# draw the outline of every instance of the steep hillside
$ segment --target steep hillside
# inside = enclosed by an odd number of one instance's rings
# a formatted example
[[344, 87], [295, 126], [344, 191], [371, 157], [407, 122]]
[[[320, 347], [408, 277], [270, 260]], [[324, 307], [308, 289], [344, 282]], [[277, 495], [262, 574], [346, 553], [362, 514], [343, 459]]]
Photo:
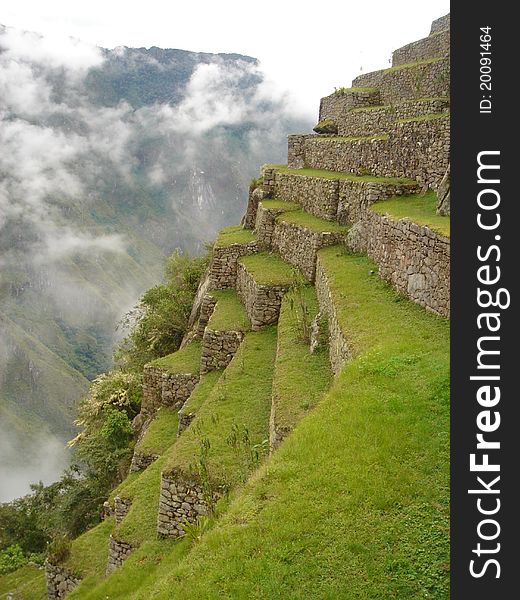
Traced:
[[[211, 259], [193, 306], [191, 326], [179, 350], [144, 366], [142, 397], [129, 476], [113, 491], [104, 506], [102, 522], [49, 556], [45, 565], [47, 598], [102, 599], [294, 598], [447, 599], [449, 595], [449, 252], [449, 208], [437, 206], [437, 191], [445, 185], [449, 171], [449, 20], [448, 14], [433, 22], [429, 36], [395, 51], [391, 68], [360, 76], [352, 88], [343, 88], [321, 101], [317, 134], [289, 135], [287, 165], [267, 164], [251, 187], [243, 225], [222, 229], [213, 245]], [[44, 580], [28, 572], [32, 599], [44, 594]], [[22, 599], [24, 593], [11, 573], [12, 588]]]
[[[15, 463], [21, 447], [26, 453], [37, 444], [31, 428], [23, 426], [13, 417], [23, 411], [36, 425], [50, 430], [61, 445], [71, 435], [71, 408], [86, 391], [87, 381], [108, 368], [117, 334], [114, 329], [119, 319], [162, 274], [164, 257], [177, 248], [197, 254], [219, 228], [240, 218], [249, 181], [258, 164], [274, 153], [281, 157], [283, 135], [301, 122], [286, 114], [281, 98], [265, 101], [262, 94], [263, 76], [255, 59], [237, 54], [223, 55], [155, 48], [97, 49], [73, 40], [57, 52], [43, 36], [0, 26], [0, 92], [4, 106], [0, 118], [0, 251], [3, 260], [0, 281], [0, 400], [5, 417], [1, 430], [5, 442], [8, 430], [17, 450], [6, 448], [6, 463]], [[46, 358], [20, 341], [27, 335], [45, 347]], [[44, 471], [46, 478], [58, 473]]]

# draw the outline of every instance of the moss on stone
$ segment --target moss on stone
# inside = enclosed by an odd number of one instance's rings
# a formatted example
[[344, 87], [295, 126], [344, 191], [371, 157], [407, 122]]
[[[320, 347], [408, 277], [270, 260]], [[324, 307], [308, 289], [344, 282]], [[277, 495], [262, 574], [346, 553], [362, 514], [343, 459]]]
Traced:
[[228, 289], [224, 290], [217, 290], [210, 293], [217, 301], [215, 308], [209, 320], [207, 327], [214, 331], [248, 331], [250, 328], [250, 322], [244, 307], [237, 294], [234, 289]]
[[343, 233], [347, 233], [348, 227], [341, 225], [335, 221], [330, 221], [316, 217], [313, 215], [302, 210], [299, 210], [281, 214], [277, 218], [277, 220], [302, 226], [314, 232], [322, 233], [324, 232]]
[[392, 219], [397, 220], [405, 218], [419, 225], [427, 226], [432, 230], [446, 237], [450, 237], [450, 216], [441, 216], [436, 213], [437, 203], [437, 197], [434, 191], [430, 191], [425, 194], [405, 196], [397, 196], [374, 204], [369, 208], [378, 214], [389, 215]]
[[245, 229], [239, 225], [238, 225], [225, 228], [220, 231], [214, 246], [221, 247], [229, 246], [235, 244], [245, 244], [254, 242], [256, 238], [251, 230]]
[[193, 342], [174, 353], [151, 362], [150, 365], [160, 368], [172, 373], [198, 373], [200, 368], [201, 346], [200, 342]]
[[277, 256], [267, 252], [264, 252], [256, 254], [242, 257], [239, 261], [253, 277], [257, 284], [264, 285], [290, 285], [294, 280], [294, 272], [293, 268]]

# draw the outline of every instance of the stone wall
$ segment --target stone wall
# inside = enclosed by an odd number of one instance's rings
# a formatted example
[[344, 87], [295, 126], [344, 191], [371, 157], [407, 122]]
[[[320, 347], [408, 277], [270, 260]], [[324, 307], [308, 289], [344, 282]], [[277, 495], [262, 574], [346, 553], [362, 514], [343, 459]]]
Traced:
[[380, 104], [386, 105], [393, 104], [406, 100], [413, 100], [418, 98], [435, 97], [444, 97], [449, 96], [450, 84], [450, 61], [448, 57], [430, 62], [420, 63], [412, 67], [393, 68], [364, 74], [355, 78], [352, 84], [355, 87], [370, 87], [379, 89], [381, 100]]
[[427, 37], [408, 44], [394, 51], [392, 55], [392, 65], [395, 66], [448, 55], [450, 51], [450, 32], [448, 28], [447, 30], [436, 32]]
[[183, 412], [179, 412], [178, 429], [178, 436], [189, 426], [197, 414], [193, 412], [187, 413]]
[[[370, 91], [340, 90], [326, 97], [321, 98], [319, 112], [319, 121], [326, 119], [331, 119], [336, 122], [340, 122], [352, 108], [380, 105], [381, 101], [379, 91], [374, 89]], [[376, 87], [374, 86], [354, 86], [357, 87]]]
[[[445, 112], [449, 110], [449, 99], [437, 98], [418, 102], [409, 101], [391, 106], [387, 106], [361, 110], [350, 111], [343, 120], [338, 122], [338, 135], [345, 136], [365, 136], [385, 134], [393, 130], [396, 122], [401, 119], [407, 119], [419, 117], [427, 114]], [[303, 156], [304, 148], [300, 147], [305, 143], [302, 140], [298, 149], [301, 154], [300, 159], [303, 164]], [[296, 148], [293, 153], [296, 154]]]
[[63, 598], [80, 584], [81, 579], [75, 576], [71, 571], [64, 567], [59, 565], [54, 565], [47, 561], [45, 563], [45, 573], [47, 589], [47, 592], [49, 600], [55, 600]]
[[282, 208], [266, 208], [261, 202], [258, 207], [255, 226], [255, 232], [259, 246], [263, 249], [272, 247], [272, 239], [275, 227], [276, 217], [286, 211]]
[[339, 195], [337, 219], [340, 224], [352, 224], [359, 220], [363, 214], [371, 204], [389, 198], [396, 196], [414, 194], [420, 192], [420, 186], [417, 184], [403, 184], [381, 183], [366, 181], [356, 181], [342, 180], [339, 185]]
[[283, 296], [289, 288], [289, 285], [267, 285], [259, 284], [255, 281], [253, 276], [248, 272], [243, 264], [238, 263], [238, 268], [236, 289], [239, 296], [244, 304], [252, 326], [252, 330], [257, 330], [266, 325], [277, 323], [279, 315], [281, 301]]
[[392, 284], [397, 290], [424, 307], [446, 317], [450, 316], [450, 240], [432, 231], [427, 227], [418, 225], [406, 220], [396, 221], [386, 216], [367, 211], [359, 223], [363, 229], [361, 237], [362, 243], [350, 248], [355, 251], [365, 251], [378, 265], [381, 278]]
[[[447, 168], [450, 154], [450, 122], [449, 115], [438, 118], [397, 121], [387, 139], [379, 139], [352, 141], [345, 140], [338, 136], [307, 135], [302, 137], [304, 153], [302, 159], [306, 166], [311, 168], [345, 172], [362, 175], [368, 173], [375, 176], [394, 177], [405, 177], [415, 180], [424, 187], [437, 188]], [[332, 218], [334, 203], [332, 199], [323, 206], [316, 207], [317, 189], [313, 194], [308, 183], [299, 185], [295, 192], [294, 175], [274, 173], [274, 191], [279, 196], [287, 200], [286, 194], [297, 200], [299, 190], [309, 190], [309, 196], [301, 195], [304, 200], [300, 202], [309, 213], [322, 212], [318, 216], [329, 215], [323, 218]], [[334, 198], [334, 186], [330, 185], [330, 197]]]
[[111, 574], [115, 569], [121, 566], [128, 557], [129, 557], [133, 550], [132, 546], [126, 542], [115, 539], [111, 534], [109, 544], [107, 567], [106, 571], [107, 575]]
[[193, 522], [199, 516], [207, 514], [208, 508], [202, 484], [197, 478], [188, 476], [179, 472], [168, 474], [162, 474], [157, 530], [160, 537], [169, 537], [176, 538], [185, 534], [182, 524], [185, 521]]
[[185, 374], [171, 373], [159, 367], [150, 364], [144, 366], [143, 381], [143, 400], [141, 409], [141, 413], [150, 415], [155, 413], [160, 406], [170, 406], [174, 408], [180, 408], [187, 399], [193, 390], [199, 379], [199, 374]]
[[345, 240], [346, 234], [336, 232], [324, 231], [320, 232], [312, 231], [306, 227], [285, 221], [279, 217], [276, 222], [274, 233], [272, 240], [272, 247], [281, 257], [285, 261], [298, 268], [309, 281], [313, 283], [315, 276], [317, 251], [321, 248], [339, 243]]
[[316, 270], [315, 286], [320, 310], [321, 314], [326, 316], [328, 322], [329, 336], [329, 355], [333, 373], [336, 375], [340, 372], [344, 365], [351, 357], [351, 351], [347, 340], [346, 333], [342, 331], [338, 318], [329, 282], [324, 268], [318, 255]]
[[207, 325], [216, 305], [216, 299], [211, 294], [207, 293], [202, 299], [200, 308], [200, 312], [198, 321], [196, 325], [196, 339], [203, 339], [204, 331]]
[[431, 26], [430, 35], [434, 34], [440, 31], [450, 28], [450, 13], [449, 13], [433, 21]]
[[231, 288], [235, 286], [237, 270], [237, 261], [242, 256], [253, 254], [259, 250], [256, 241], [245, 244], [234, 244], [227, 246], [215, 246], [213, 249], [213, 255], [210, 270], [210, 282], [212, 289]]
[[146, 469], [152, 463], [160, 457], [156, 454], [151, 454], [145, 453], [135, 450], [133, 454], [131, 464], [128, 472], [132, 473], [142, 471]]
[[114, 511], [116, 523], [120, 523], [124, 518], [127, 514], [130, 509], [131, 505], [131, 500], [127, 499], [124, 499], [119, 496], [114, 496]]
[[303, 175], [283, 173], [272, 170], [265, 170], [264, 175], [273, 191], [273, 196], [288, 201], [295, 202], [301, 205], [304, 210], [320, 218], [331, 220], [336, 218], [339, 194], [339, 184], [337, 180], [332, 180], [319, 177], [310, 177]]
[[258, 187], [253, 190], [249, 191], [247, 208], [243, 220], [243, 224], [244, 228], [249, 229], [253, 229], [255, 225], [256, 219], [256, 215], [259, 203], [264, 199], [268, 197], [268, 194], [265, 189], [263, 185], [259, 185]]
[[238, 349], [244, 336], [243, 332], [239, 331], [216, 331], [206, 328], [202, 342], [201, 367], [201, 375], [213, 370], [226, 368]]

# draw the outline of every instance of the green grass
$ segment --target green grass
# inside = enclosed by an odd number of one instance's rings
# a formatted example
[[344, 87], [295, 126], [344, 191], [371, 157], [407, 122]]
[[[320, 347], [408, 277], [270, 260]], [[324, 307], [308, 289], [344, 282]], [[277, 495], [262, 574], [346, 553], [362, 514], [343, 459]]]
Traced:
[[390, 135], [386, 134], [367, 136], [349, 136], [327, 135], [322, 134], [320, 135], [313, 136], [312, 140], [322, 142], [330, 141], [331, 140], [344, 143], [362, 142], [369, 141], [388, 141]]
[[331, 95], [341, 95], [347, 93], [365, 93], [376, 92], [378, 88], [368, 87], [342, 87], [338, 89]]
[[373, 211], [379, 214], [386, 214], [396, 220], [406, 218], [419, 225], [425, 225], [434, 231], [446, 237], [450, 237], [450, 218], [446, 216], [441, 216], [436, 214], [437, 197], [434, 191], [430, 191], [425, 194], [406, 196], [399, 196], [375, 203], [369, 208]]
[[390, 600], [448, 600], [449, 589], [449, 322], [404, 299], [372, 273], [376, 266], [365, 257], [351, 256], [338, 247], [320, 250], [344, 330], [353, 340], [354, 357], [318, 406], [301, 421], [268, 463], [244, 487], [233, 495], [228, 509], [214, 527], [182, 557], [162, 561], [152, 578], [146, 579], [129, 598], [164, 600], [174, 598], [192, 600], [226, 598], [310, 598]]
[[173, 373], [198, 373], [200, 368], [201, 346], [200, 342], [192, 342], [183, 348], [167, 356], [157, 359], [150, 363], [152, 366], [164, 369]]
[[32, 565], [27, 565], [7, 575], [0, 576], [0, 599], [5, 600], [9, 592], [14, 592], [14, 600], [47, 600], [47, 592], [44, 571]]
[[292, 175], [296, 175], [322, 178], [330, 180], [344, 180], [358, 182], [386, 183], [393, 184], [415, 184], [416, 182], [408, 178], [386, 177], [381, 177], [366, 175], [355, 175], [350, 173], [317, 169], [306, 168], [300, 169], [293, 169], [283, 165], [269, 165], [269, 167], [281, 173]]
[[201, 378], [188, 399], [180, 410], [179, 414], [197, 413], [208, 397], [213, 388], [222, 374], [222, 371], [215, 370], [201, 376]]
[[214, 331], [248, 331], [250, 328], [250, 322], [246, 312], [245, 308], [234, 289], [216, 290], [211, 292], [211, 295], [218, 301], [206, 327]]
[[276, 344], [276, 327], [269, 327], [260, 331], [248, 333], [225, 372], [219, 379], [188, 429], [179, 438], [172, 451], [164, 472], [169, 472], [179, 469], [185, 473], [197, 468], [201, 439], [207, 439], [211, 445], [207, 461], [210, 478], [216, 482], [232, 486], [242, 481], [254, 466], [249, 461], [248, 449], [244, 447], [238, 453], [227, 441], [235, 426], [239, 427], [241, 435], [246, 428], [252, 445], [260, 444], [268, 438], [268, 426], [271, 402], [271, 394]]
[[104, 575], [106, 570], [108, 553], [109, 537], [113, 530], [115, 525], [115, 518], [111, 517], [84, 533], [73, 541], [70, 556], [65, 563], [65, 566], [72, 572], [81, 578], [92, 577], [98, 578]]
[[351, 113], [355, 113], [366, 112], [374, 110], [382, 110], [389, 111], [393, 108], [392, 107], [387, 105], [374, 105], [372, 106], [356, 107], [349, 109], [350, 114]]
[[235, 244], [245, 244], [253, 242], [256, 238], [251, 230], [245, 229], [240, 225], [232, 226], [222, 229], [219, 233], [215, 245], [217, 247], [223, 247]]
[[[312, 409], [330, 386], [332, 376], [327, 348], [321, 348], [311, 355], [308, 341], [303, 339], [301, 330], [298, 293], [292, 291], [284, 296], [281, 307], [278, 328], [278, 339], [273, 386], [273, 405], [275, 412], [277, 429], [289, 431]], [[309, 322], [313, 319], [318, 311], [318, 307], [315, 288], [307, 287], [302, 290], [302, 298], [309, 315]]]
[[277, 220], [300, 225], [314, 232], [320, 232], [347, 233], [348, 227], [341, 225], [335, 221], [330, 221], [316, 217], [302, 210], [299, 210], [286, 213], [283, 213], [277, 217]]
[[152, 454], [161, 455], [167, 450], [176, 439], [178, 427], [178, 412], [168, 407], [160, 407], [157, 412], [154, 419], [147, 429], [142, 439], [136, 446], [136, 450], [148, 455]]
[[403, 64], [388, 68], [382, 71], [385, 75], [391, 73], [405, 69], [415, 68], [424, 65], [430, 64], [441, 61], [446, 59], [446, 57], [435, 57], [437, 58], [432, 58], [410, 63]]
[[294, 202], [290, 202], [282, 200], [276, 199], [268, 199], [260, 201], [261, 206], [266, 209], [281, 210], [286, 211], [284, 212], [300, 209], [300, 205]]
[[256, 282], [261, 285], [290, 285], [294, 280], [294, 271], [292, 267], [275, 255], [266, 252], [256, 254], [242, 257], [238, 261], [243, 264], [248, 272], [252, 275]]
[[115, 598], [127, 599], [134, 598], [140, 586], [153, 586], [156, 571], [160, 565], [166, 566], [172, 562], [178, 561], [186, 552], [189, 547], [185, 541], [156, 540], [144, 542], [142, 546], [135, 550], [123, 564], [107, 578], [100, 581], [90, 578], [83, 581], [67, 598], [71, 600], [103, 600]]
[[132, 502], [130, 509], [121, 523], [116, 526], [113, 533], [114, 538], [127, 542], [136, 548], [146, 541], [156, 539], [157, 511], [159, 503], [161, 472], [166, 462], [169, 450], [165, 454], [148, 466], [132, 483], [121, 490], [120, 495]]
[[449, 112], [441, 112], [439, 113], [430, 113], [411, 118], [401, 119], [397, 120], [397, 123], [402, 123], [419, 122], [435, 120], [442, 119], [451, 117]]

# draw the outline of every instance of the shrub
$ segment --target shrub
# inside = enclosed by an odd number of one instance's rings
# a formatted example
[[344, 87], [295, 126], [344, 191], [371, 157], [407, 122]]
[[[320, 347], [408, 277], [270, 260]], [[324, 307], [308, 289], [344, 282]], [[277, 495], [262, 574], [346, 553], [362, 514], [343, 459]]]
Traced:
[[0, 551], [0, 575], [4, 575], [16, 570], [27, 563], [28, 559], [24, 556], [22, 548], [17, 544], [10, 546], [4, 550]]

